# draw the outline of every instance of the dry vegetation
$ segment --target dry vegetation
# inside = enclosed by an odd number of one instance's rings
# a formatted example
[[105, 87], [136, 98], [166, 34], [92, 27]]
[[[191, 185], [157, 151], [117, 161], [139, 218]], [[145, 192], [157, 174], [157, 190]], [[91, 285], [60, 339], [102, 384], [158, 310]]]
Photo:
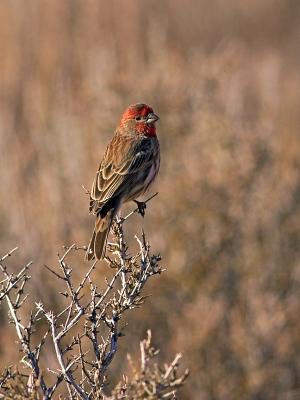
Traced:
[[[149, 279], [166, 271], [160, 266], [161, 256], [152, 254], [143, 231], [141, 237], [136, 236], [139, 249], [135, 255], [130, 252], [124, 237], [124, 224], [134, 212], [130, 212], [126, 218], [117, 218], [112, 227], [114, 241], [109, 243], [104, 261], [112, 271], [112, 276], [99, 283], [94, 277], [97, 266], [97, 261], [92, 262], [85, 270], [81, 269], [82, 276], [77, 283], [73, 272], [82, 257], [78, 257], [75, 265], [69, 262], [69, 253], [86, 251], [86, 248], [79, 247], [74, 244], [66, 249], [62, 255], [58, 255], [58, 269], [45, 266], [55, 279], [56, 295], [61, 298], [58, 311], [47, 309], [41, 301], [36, 302], [26, 314], [25, 305], [32, 290], [29, 286], [31, 262], [27, 264], [16, 273], [11, 272], [7, 264], [17, 247], [0, 258], [0, 268], [2, 279], [0, 283], [0, 304], [4, 299], [7, 305], [9, 321], [15, 328], [15, 333], [21, 357], [18, 365], [6, 368], [0, 378], [0, 399], [39, 399], [48, 400], [56, 398], [64, 398], [72, 400], [113, 400], [174, 399], [179, 388], [184, 384], [188, 374], [188, 370], [179, 374], [178, 367], [182, 356], [179, 352], [172, 362], [161, 367], [154, 360], [159, 351], [151, 345], [151, 331], [147, 331], [147, 338], [140, 343], [140, 363], [136, 366], [129, 355], [132, 373], [123, 367], [123, 379], [113, 389], [109, 389], [109, 381], [111, 377], [110, 365], [117, 355], [120, 339], [124, 334], [126, 324], [124, 319], [125, 315], [135, 309], [142, 307], [145, 301], [144, 286]], [[48, 362], [50, 358], [55, 359], [55, 367]]]
[[[21, 250], [11, 262], [17, 266], [20, 260], [34, 259], [32, 278], [36, 291], [30, 295], [31, 302], [40, 297], [48, 309], [58, 310], [59, 301], [42, 265], [55, 263], [55, 252], [65, 244], [87, 245], [92, 224], [87, 211], [87, 199], [80, 185], [90, 186], [102, 153], [124, 108], [131, 102], [142, 101], [150, 103], [160, 116], [159, 135], [162, 147], [162, 165], [157, 187], [160, 196], [153, 203], [143, 222], [153, 248], [163, 254], [167, 273], [147, 288], [153, 295], [141, 314], [134, 311], [125, 343], [138, 343], [149, 327], [153, 327], [154, 342], [161, 350], [161, 360], [170, 359], [170, 355], [182, 350], [192, 374], [182, 391], [181, 398], [206, 400], [295, 399], [300, 395], [300, 319], [300, 245], [300, 139], [300, 62], [299, 49], [300, 27], [300, 3], [296, 1], [265, 0], [227, 1], [187, 0], [182, 2], [164, 1], [115, 0], [110, 2], [90, 0], [50, 1], [4, 1], [0, 1], [0, 184], [1, 188], [0, 225], [1, 255], [17, 244]], [[18, 358], [14, 342], [7, 340], [13, 329], [5, 323], [5, 310], [1, 308], [0, 344], [2, 368]], [[127, 224], [126, 237], [130, 238], [140, 223], [139, 216], [134, 216]], [[116, 377], [114, 384], [120, 379], [122, 361], [112, 363]], [[106, 266], [101, 264], [97, 272], [102, 280]], [[121, 345], [125, 364], [128, 347]]]

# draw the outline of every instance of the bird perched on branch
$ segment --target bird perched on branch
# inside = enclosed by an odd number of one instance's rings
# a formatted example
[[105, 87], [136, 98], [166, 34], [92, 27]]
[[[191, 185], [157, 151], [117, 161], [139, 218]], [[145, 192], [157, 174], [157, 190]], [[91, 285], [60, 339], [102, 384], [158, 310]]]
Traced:
[[90, 195], [90, 204], [89, 209], [90, 213], [96, 215], [95, 227], [85, 256], [87, 260], [95, 259], [103, 259], [105, 252], [107, 237], [113, 220], [123, 203], [133, 200], [138, 204], [139, 211], [143, 216], [144, 210], [143, 203], [135, 200], [146, 191], [155, 179], [159, 170], [160, 162], [160, 154], [159, 143], [156, 134], [156, 128], [155, 124], [159, 118], [153, 111], [151, 107], [145, 104], [139, 103], [128, 107], [124, 113], [113, 137], [107, 147], [93, 183]]

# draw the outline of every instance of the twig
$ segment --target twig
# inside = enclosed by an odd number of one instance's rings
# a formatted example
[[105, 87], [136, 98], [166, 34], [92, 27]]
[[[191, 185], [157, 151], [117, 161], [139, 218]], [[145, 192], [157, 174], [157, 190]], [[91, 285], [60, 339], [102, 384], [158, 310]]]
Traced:
[[[123, 218], [124, 221], [126, 221], [129, 217], [133, 215], [134, 213], [139, 212], [139, 208], [138, 207], [136, 208]], [[145, 205], [146, 204], [151, 200], [158, 195], [158, 192], [157, 192], [144, 201]]]

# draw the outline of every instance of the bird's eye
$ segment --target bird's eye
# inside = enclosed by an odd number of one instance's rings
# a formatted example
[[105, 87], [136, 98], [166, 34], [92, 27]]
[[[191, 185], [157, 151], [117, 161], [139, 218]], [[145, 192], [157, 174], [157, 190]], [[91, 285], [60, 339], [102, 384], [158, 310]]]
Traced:
[[137, 121], [141, 121], [139, 120], [143, 119], [139, 116], [135, 117], [136, 122]]

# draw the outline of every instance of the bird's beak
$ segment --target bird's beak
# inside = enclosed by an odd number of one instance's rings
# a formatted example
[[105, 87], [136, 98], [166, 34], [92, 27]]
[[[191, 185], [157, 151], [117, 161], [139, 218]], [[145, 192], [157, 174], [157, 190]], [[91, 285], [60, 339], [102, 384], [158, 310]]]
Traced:
[[154, 113], [149, 113], [147, 117], [146, 122], [148, 124], [153, 123], [159, 120], [159, 117]]

